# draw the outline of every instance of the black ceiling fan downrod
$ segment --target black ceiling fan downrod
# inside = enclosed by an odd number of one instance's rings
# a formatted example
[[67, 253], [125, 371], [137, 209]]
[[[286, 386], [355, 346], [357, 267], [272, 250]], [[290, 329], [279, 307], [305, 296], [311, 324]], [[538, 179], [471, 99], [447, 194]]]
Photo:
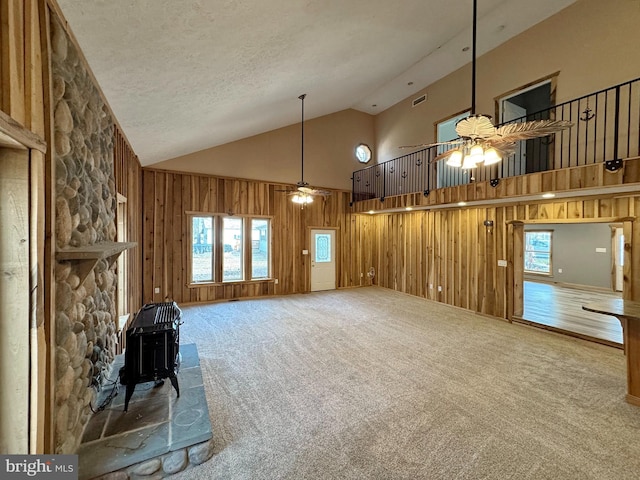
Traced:
[[304, 181], [304, 100], [307, 94], [303, 94], [298, 97], [301, 101], [301, 180], [298, 186], [306, 186], [306, 183]]
[[477, 0], [473, 0], [473, 12], [472, 35], [472, 86], [471, 109], [471, 116], [475, 115], [476, 111], [476, 59], [477, 37]]

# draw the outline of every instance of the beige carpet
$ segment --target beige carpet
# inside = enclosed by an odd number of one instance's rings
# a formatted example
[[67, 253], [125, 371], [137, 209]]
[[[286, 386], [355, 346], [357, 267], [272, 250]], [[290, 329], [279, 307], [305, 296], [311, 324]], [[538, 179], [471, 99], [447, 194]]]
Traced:
[[640, 409], [624, 403], [626, 375], [622, 351], [478, 315], [381, 288], [365, 288], [183, 307], [185, 324], [181, 327], [181, 342], [198, 344], [216, 451], [211, 461], [174, 477], [181, 479], [635, 479], [640, 477]]

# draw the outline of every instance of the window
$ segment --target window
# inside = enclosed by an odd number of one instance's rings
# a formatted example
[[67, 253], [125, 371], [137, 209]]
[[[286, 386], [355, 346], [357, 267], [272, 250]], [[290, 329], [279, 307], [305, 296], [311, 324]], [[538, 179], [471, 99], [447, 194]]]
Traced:
[[315, 247], [315, 257], [314, 261], [317, 263], [331, 262], [331, 234], [316, 234], [315, 239], [316, 244]]
[[548, 230], [532, 230], [530, 231], [525, 231], [524, 272], [538, 274], [551, 275], [552, 271], [552, 231]]
[[210, 282], [214, 282], [214, 273], [213, 230], [214, 217], [210, 216], [202, 216], [192, 217], [191, 227], [192, 225], [192, 246], [191, 279], [192, 283]]
[[269, 277], [269, 221], [265, 219], [251, 219], [251, 251], [252, 279], [261, 279]]
[[223, 267], [222, 281], [239, 281], [243, 280], [243, 264], [242, 259], [243, 255], [243, 237], [242, 232], [243, 223], [242, 218], [232, 217], [223, 218], [223, 231], [224, 251], [222, 263]]
[[191, 242], [190, 283], [194, 284], [265, 279], [270, 278], [270, 219], [219, 215], [208, 215], [192, 214], [191, 219]]
[[[458, 135], [455, 129], [457, 123], [461, 120], [468, 117], [470, 115], [470, 111], [466, 111], [446, 119], [437, 123], [436, 128], [437, 133], [436, 140], [438, 142], [444, 142], [456, 139]], [[444, 153], [448, 148], [442, 145], [437, 148], [438, 154]]]
[[371, 149], [368, 145], [364, 144], [359, 144], [355, 149], [355, 155], [357, 159], [360, 163], [368, 163], [372, 157], [372, 153]]
[[[123, 329], [128, 319], [129, 311], [128, 283], [129, 277], [128, 273], [129, 263], [128, 251], [124, 250], [117, 259], [117, 268], [118, 276], [117, 287], [118, 321], [117, 326], [119, 330]], [[127, 214], [127, 198], [118, 193], [117, 196], [117, 242], [126, 242], [128, 233]]]

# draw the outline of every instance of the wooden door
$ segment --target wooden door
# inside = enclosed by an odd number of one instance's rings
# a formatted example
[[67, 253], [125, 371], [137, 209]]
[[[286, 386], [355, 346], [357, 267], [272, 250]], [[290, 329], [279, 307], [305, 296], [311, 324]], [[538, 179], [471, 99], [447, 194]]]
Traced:
[[311, 229], [311, 291], [332, 290], [336, 288], [336, 278], [335, 231], [331, 230]]

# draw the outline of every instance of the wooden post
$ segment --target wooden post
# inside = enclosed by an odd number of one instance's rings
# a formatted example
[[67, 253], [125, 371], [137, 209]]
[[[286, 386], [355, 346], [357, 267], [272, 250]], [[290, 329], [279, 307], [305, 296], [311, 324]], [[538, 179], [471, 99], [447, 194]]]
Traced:
[[29, 326], [30, 315], [29, 214], [29, 150], [4, 149], [0, 150], [0, 243], [0, 454], [29, 454], [29, 419], [30, 345]]

